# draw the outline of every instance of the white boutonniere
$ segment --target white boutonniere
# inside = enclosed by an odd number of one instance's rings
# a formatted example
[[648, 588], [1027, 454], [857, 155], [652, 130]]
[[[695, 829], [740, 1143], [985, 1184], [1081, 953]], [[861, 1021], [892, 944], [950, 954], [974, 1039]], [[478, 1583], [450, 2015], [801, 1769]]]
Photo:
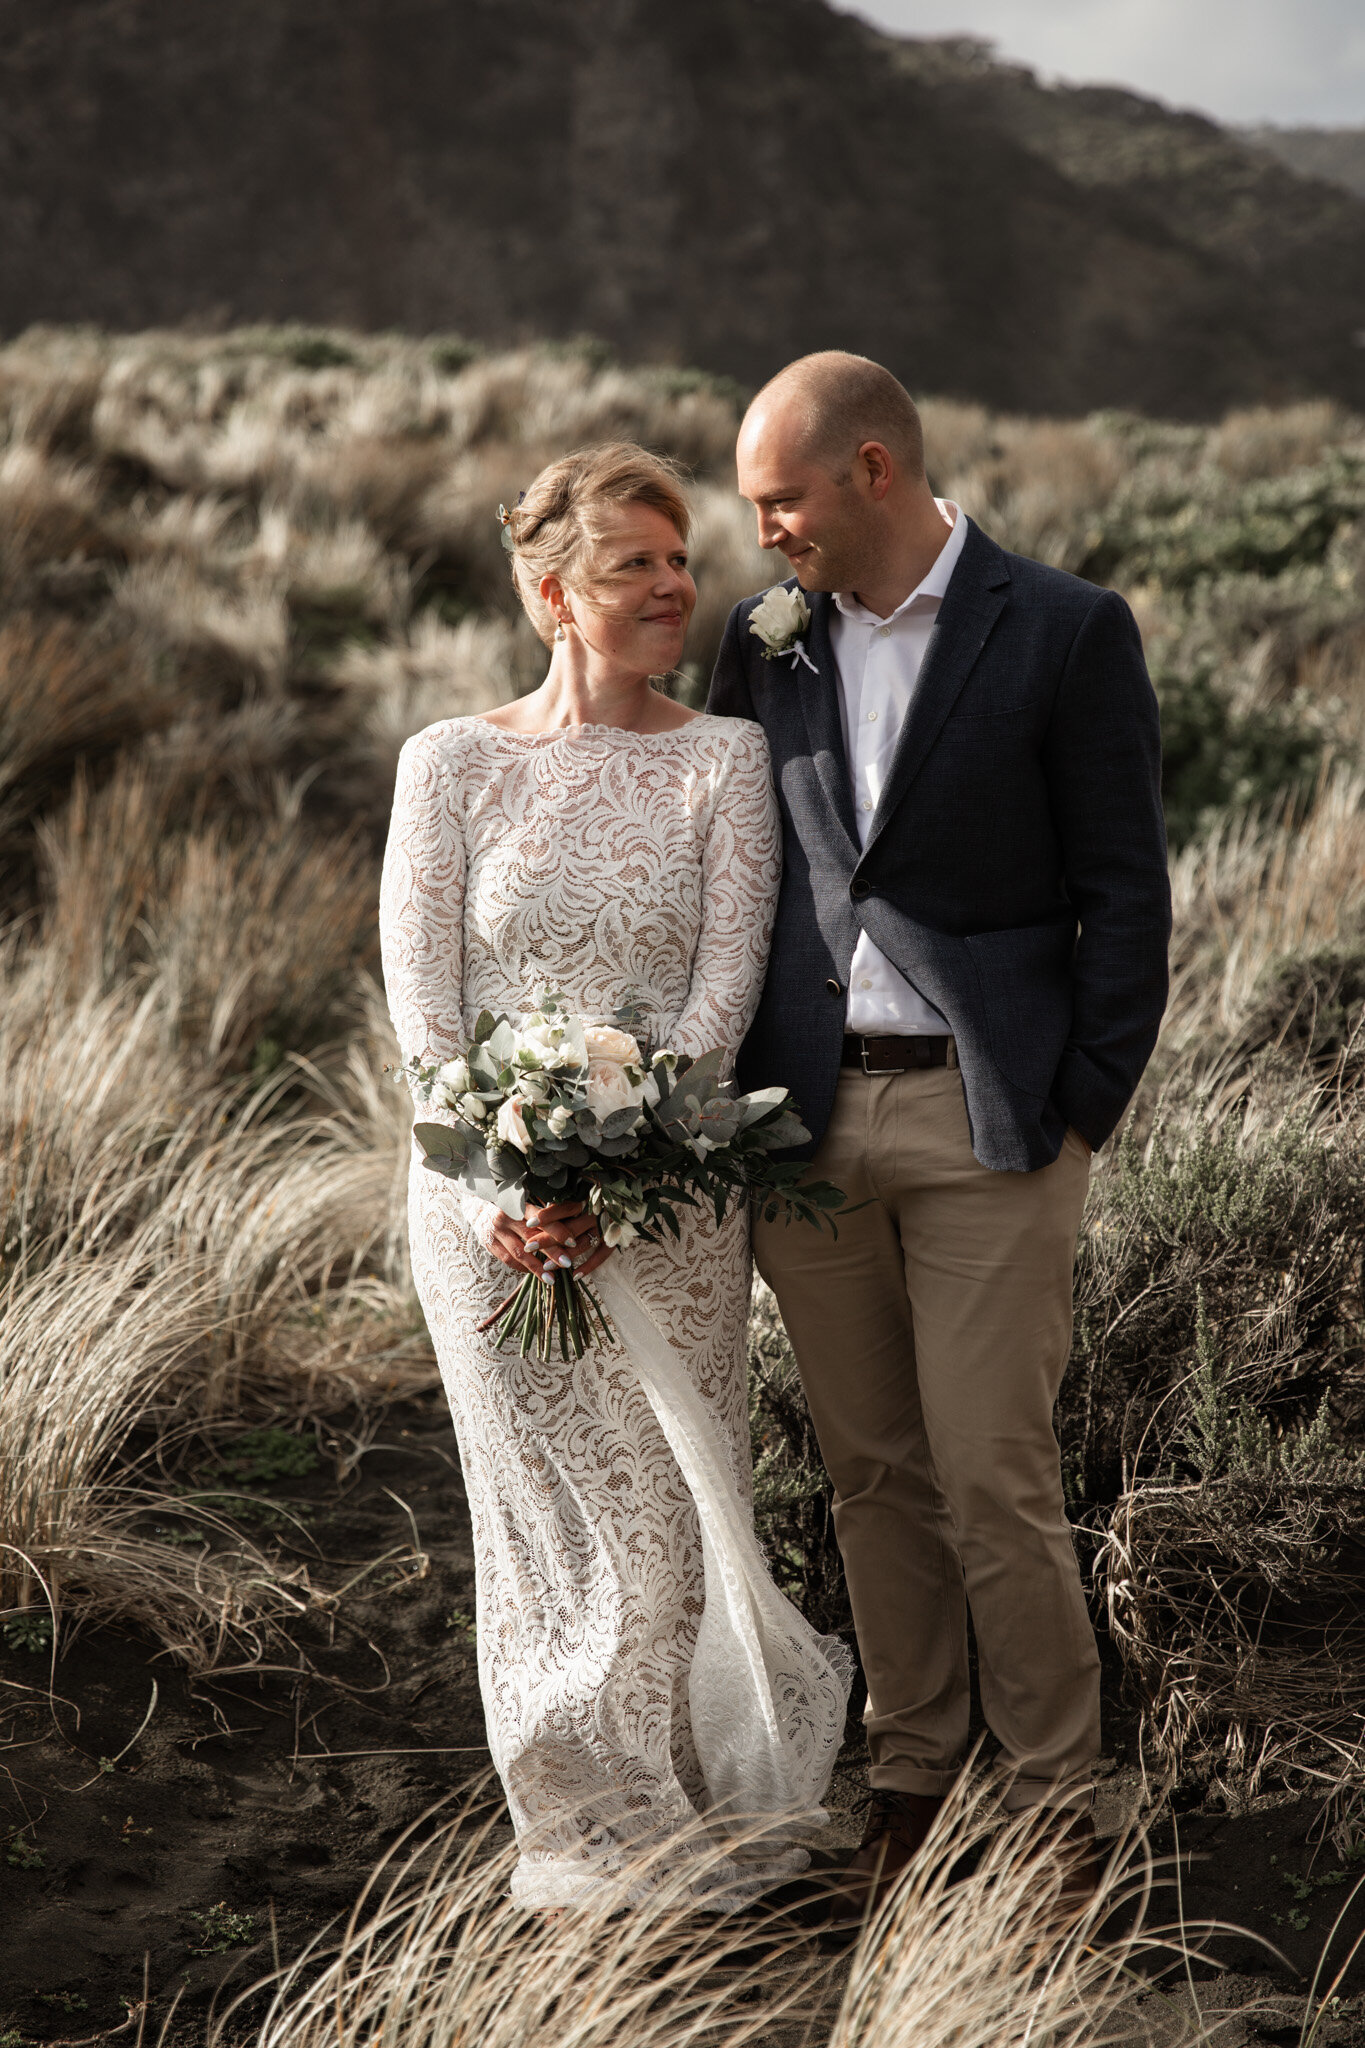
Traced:
[[770, 589], [749, 615], [749, 631], [761, 641], [763, 658], [769, 661], [789, 656], [794, 668], [799, 660], [816, 673], [816, 666], [807, 654], [802, 637], [809, 626], [811, 617], [810, 608], [800, 590], [777, 585]]

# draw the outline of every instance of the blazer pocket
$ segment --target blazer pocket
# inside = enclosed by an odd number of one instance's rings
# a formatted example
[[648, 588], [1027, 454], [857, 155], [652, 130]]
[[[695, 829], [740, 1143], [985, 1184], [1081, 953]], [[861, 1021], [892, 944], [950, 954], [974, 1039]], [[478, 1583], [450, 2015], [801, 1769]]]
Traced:
[[1070, 921], [966, 935], [966, 944], [975, 969], [991, 1057], [1004, 1077], [1020, 1090], [1039, 1099], [1047, 1098], [1072, 1021], [1072, 966], [1077, 928]]
[[959, 715], [946, 720], [938, 734], [939, 742], [956, 743], [989, 742], [1002, 739], [1012, 740], [1034, 708], [1027, 704], [993, 712]]

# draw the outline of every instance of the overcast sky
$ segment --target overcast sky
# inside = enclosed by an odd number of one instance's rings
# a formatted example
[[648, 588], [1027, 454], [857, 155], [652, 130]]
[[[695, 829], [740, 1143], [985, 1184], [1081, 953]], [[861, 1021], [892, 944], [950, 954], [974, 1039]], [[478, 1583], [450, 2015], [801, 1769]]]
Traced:
[[1124, 85], [1179, 106], [1197, 108], [1229, 123], [1273, 121], [1283, 125], [1365, 126], [1365, 0], [856, 0], [835, 3], [893, 30], [915, 35], [973, 34], [995, 41], [1002, 55], [1024, 62], [1049, 78]]

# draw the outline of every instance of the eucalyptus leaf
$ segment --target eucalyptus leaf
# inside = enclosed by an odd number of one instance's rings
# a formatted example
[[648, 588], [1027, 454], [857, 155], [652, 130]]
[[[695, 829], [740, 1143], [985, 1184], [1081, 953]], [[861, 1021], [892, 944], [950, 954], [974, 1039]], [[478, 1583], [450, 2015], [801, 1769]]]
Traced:
[[426, 1155], [427, 1163], [450, 1162], [458, 1169], [463, 1168], [472, 1146], [478, 1143], [474, 1133], [465, 1125], [448, 1126], [443, 1124], [419, 1123], [413, 1125], [413, 1135]]
[[787, 1101], [789, 1090], [779, 1086], [769, 1088], [752, 1091], [738, 1099], [736, 1106], [741, 1112], [742, 1128], [748, 1127]]
[[510, 1025], [503, 1019], [499, 1019], [487, 1040], [489, 1052], [505, 1069], [516, 1054], [516, 1034]]
[[725, 1056], [722, 1050], [714, 1049], [689, 1064], [685, 1074], [681, 1073], [671, 1092], [657, 1107], [660, 1121], [668, 1122], [678, 1120], [690, 1098], [695, 1098], [694, 1107], [699, 1107], [702, 1100], [714, 1093], [718, 1087]]
[[771, 1124], [766, 1124], [753, 1134], [755, 1142], [761, 1143], [763, 1150], [781, 1150], [810, 1142], [811, 1134], [794, 1113], [786, 1112]]
[[491, 1012], [484, 1010], [480, 1012], [475, 1028], [475, 1043], [481, 1045], [491, 1036], [499, 1021]]
[[601, 1127], [603, 1138], [615, 1139], [634, 1131], [640, 1115], [639, 1107], [628, 1106], [609, 1114], [602, 1123]]

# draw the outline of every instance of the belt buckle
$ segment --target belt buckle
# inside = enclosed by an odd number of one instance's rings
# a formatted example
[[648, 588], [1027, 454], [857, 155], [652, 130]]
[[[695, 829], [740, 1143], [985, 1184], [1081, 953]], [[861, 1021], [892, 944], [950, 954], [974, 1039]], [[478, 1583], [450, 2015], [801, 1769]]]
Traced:
[[[874, 1072], [868, 1065], [868, 1038], [863, 1034], [862, 1039], [861, 1061], [864, 1073], [868, 1078], [875, 1077]], [[875, 1074], [887, 1075], [904, 1073], [909, 1070], [904, 1067], [890, 1067], [875, 1070]]]

